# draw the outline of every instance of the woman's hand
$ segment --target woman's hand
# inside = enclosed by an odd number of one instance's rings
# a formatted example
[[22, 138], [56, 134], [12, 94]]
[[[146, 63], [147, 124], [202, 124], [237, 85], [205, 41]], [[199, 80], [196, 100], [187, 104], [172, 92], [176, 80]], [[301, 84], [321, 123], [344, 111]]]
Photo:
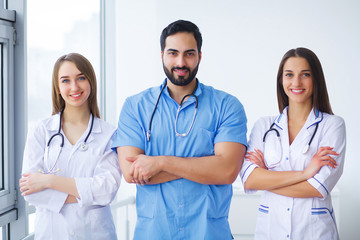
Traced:
[[337, 152], [333, 151], [333, 147], [325, 146], [327, 147], [320, 147], [316, 154], [314, 156], [309, 164], [303, 172], [308, 180], [309, 178], [313, 177], [323, 166], [329, 166], [333, 168], [334, 168], [338, 165], [336, 161], [329, 155], [335, 155], [335, 156], [339, 155]]
[[255, 152], [248, 151], [246, 157], [245, 155], [246, 160], [247, 160], [257, 165], [261, 168], [266, 169], [268, 169], [266, 165], [264, 160], [264, 156], [263, 153], [259, 150], [255, 148], [254, 150]]
[[22, 177], [19, 181], [20, 190], [22, 194], [22, 196], [24, 196], [41, 191], [49, 187], [50, 182], [50, 178], [48, 174], [36, 173], [27, 173], [22, 175]]

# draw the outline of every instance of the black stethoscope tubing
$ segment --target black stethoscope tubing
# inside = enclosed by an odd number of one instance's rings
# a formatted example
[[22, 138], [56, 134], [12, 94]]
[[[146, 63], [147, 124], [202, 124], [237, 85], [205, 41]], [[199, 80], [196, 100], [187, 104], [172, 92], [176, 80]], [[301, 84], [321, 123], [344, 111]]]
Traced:
[[[150, 139], [151, 133], [151, 128], [153, 120], [154, 115], [155, 113], [160, 99], [163, 91], [167, 85], [167, 81], [165, 81], [164, 85], [161, 90], [157, 99], [157, 101], [151, 116], [149, 124], [149, 128], [146, 133], [147, 140], [149, 143]], [[196, 95], [194, 95], [195, 90], [196, 91], [198, 85], [197, 78], [196, 81], [196, 86], [192, 94], [188, 94], [183, 97], [181, 101], [180, 106], [181, 107], [186, 97], [193, 96], [194, 96], [196, 101], [195, 110], [198, 108], [198, 99]]]
[[[280, 134], [278, 130], [274, 128], [275, 122], [273, 122], [269, 129], [266, 131], [263, 137], [263, 141], [265, 144], [266, 137], [269, 132], [274, 131], [276, 132], [278, 138], [279, 136], [280, 138]], [[311, 137], [309, 143], [308, 141], [307, 147], [310, 147], [311, 144], [318, 129], [319, 122], [317, 122], [315, 128], [314, 132]]]
[[[60, 116], [59, 127], [58, 132], [51, 136], [47, 144], [47, 147], [49, 147], [51, 142], [54, 137], [59, 136], [61, 137], [61, 142], [60, 147], [62, 148], [64, 145], [64, 137], [62, 133], [61, 134], [62, 120], [62, 116], [64, 109], [62, 109], [61, 113], [60, 111]], [[93, 128], [94, 118], [93, 114], [91, 112], [91, 117], [92, 117], [90, 129], [83, 143], [85, 145], [91, 133]]]
[[163, 91], [165, 88], [167, 84], [166, 80], [165, 83], [161, 90], [159, 95], [157, 99], [157, 101], [151, 116], [149, 124], [149, 128], [147, 132], [147, 140], [149, 143], [151, 134], [151, 129], [153, 118], [159, 102], [161, 96]]

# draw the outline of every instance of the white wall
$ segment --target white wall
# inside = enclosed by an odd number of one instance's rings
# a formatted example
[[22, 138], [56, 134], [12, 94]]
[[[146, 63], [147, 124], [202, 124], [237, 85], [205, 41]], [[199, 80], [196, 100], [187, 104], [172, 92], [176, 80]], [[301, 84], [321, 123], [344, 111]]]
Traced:
[[[311, 49], [318, 55], [324, 70], [333, 111], [345, 119], [347, 127], [347, 151], [344, 172], [338, 186], [340, 194], [339, 225], [341, 239], [352, 239], [360, 234], [360, 211], [358, 207], [360, 200], [360, 182], [356, 177], [360, 168], [360, 164], [356, 150], [359, 140], [360, 127], [358, 121], [360, 80], [357, 71], [360, 67], [360, 2], [355, 0], [330, 1], [326, 0], [277, 1], [259, 0], [252, 1], [232, 0], [184, 0], [180, 1], [158, 0], [118, 0], [116, 6], [116, 29], [117, 103], [117, 116], [126, 97], [153, 85], [159, 85], [165, 77], [161, 64], [159, 39], [162, 29], [171, 22], [180, 19], [190, 20], [198, 25], [203, 35], [203, 54], [198, 75], [199, 80], [204, 83], [226, 91], [238, 97], [245, 107], [248, 119], [248, 128], [250, 132], [255, 120], [261, 116], [277, 114], [276, 90], [275, 82], [278, 65], [284, 53], [289, 49], [301, 46]], [[134, 190], [123, 182], [119, 195], [124, 195]], [[251, 213], [238, 212], [245, 217]], [[118, 119], [107, 119], [115, 123]]]

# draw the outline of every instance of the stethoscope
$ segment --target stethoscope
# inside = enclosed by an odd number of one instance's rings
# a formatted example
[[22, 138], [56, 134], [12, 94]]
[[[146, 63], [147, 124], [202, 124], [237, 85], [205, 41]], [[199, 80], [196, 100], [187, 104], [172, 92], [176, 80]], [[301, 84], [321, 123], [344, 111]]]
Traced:
[[[308, 151], [316, 133], [318, 129], [318, 126], [321, 121], [323, 117], [323, 115], [321, 116], [321, 120], [315, 123], [315, 129], [308, 143], [304, 148], [302, 152], [304, 154], [306, 154]], [[275, 128], [274, 129], [275, 123], [276, 122], [273, 122], [269, 129], [266, 131], [263, 137], [263, 141], [265, 144], [266, 138], [266, 137], [271, 131], [275, 131], [278, 138], [280, 139], [280, 135], [279, 131]], [[324, 113], [320, 113], [322, 114]]]
[[[49, 159], [49, 151], [50, 145], [53, 139], [58, 136], [61, 138], [60, 147], [59, 151], [57, 155], [56, 160], [52, 166], [51, 169], [48, 164], [49, 161], [45, 161], [47, 166], [46, 166], [48, 170], [47, 172], [42, 171], [44, 170], [39, 169], [39, 172], [46, 174], [52, 174], [60, 171], [60, 169], [59, 168], [55, 170], [61, 151], [64, 145], [64, 136], [61, 132], [62, 122], [62, 116], [64, 109], [62, 109], [62, 110], [59, 115], [60, 115], [59, 127], [58, 132], [52, 135], [49, 140], [47, 144], [46, 153], [47, 160]], [[94, 117], [92, 113], [91, 114], [91, 124], [90, 129], [84, 141], [80, 144], [79, 149], [79, 150], [84, 151], [86, 151], [88, 149], [88, 145], [86, 143], [92, 131], [94, 121]]]
[[[196, 95], [194, 93], [196, 91], [198, 84], [197, 79], [196, 81], [196, 86], [193, 93], [191, 94], [188, 94], [183, 97], [177, 110], [177, 112], [175, 122], [175, 132], [176, 136], [183, 137], [187, 136], [190, 132], [194, 124], [195, 118], [197, 113], [198, 103], [198, 99]], [[179, 114], [184, 101], [187, 97], [194, 97], [195, 99], [195, 103], [192, 103], [195, 105], [195, 109], [192, 121], [190, 126], [187, 132], [183, 133], [178, 133], [177, 128], [177, 123]], [[150, 139], [151, 133], [151, 128], [154, 115], [156, 110], [163, 91], [167, 85], [167, 81], [166, 80], [161, 90], [157, 99], [157, 101], [151, 116], [149, 124], [149, 128], [146, 133], [147, 140], [149, 143]]]

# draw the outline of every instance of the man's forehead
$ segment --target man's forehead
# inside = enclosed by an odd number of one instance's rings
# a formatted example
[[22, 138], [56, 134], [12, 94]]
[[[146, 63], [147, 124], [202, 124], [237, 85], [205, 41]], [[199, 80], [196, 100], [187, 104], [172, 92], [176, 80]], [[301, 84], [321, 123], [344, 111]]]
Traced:
[[195, 38], [193, 34], [191, 33], [184, 32], [180, 32], [175, 34], [174, 34], [167, 37], [165, 41], [165, 51], [169, 51], [171, 49], [175, 51], [182, 51], [180, 52], [187, 51], [197, 51], [197, 43]]

